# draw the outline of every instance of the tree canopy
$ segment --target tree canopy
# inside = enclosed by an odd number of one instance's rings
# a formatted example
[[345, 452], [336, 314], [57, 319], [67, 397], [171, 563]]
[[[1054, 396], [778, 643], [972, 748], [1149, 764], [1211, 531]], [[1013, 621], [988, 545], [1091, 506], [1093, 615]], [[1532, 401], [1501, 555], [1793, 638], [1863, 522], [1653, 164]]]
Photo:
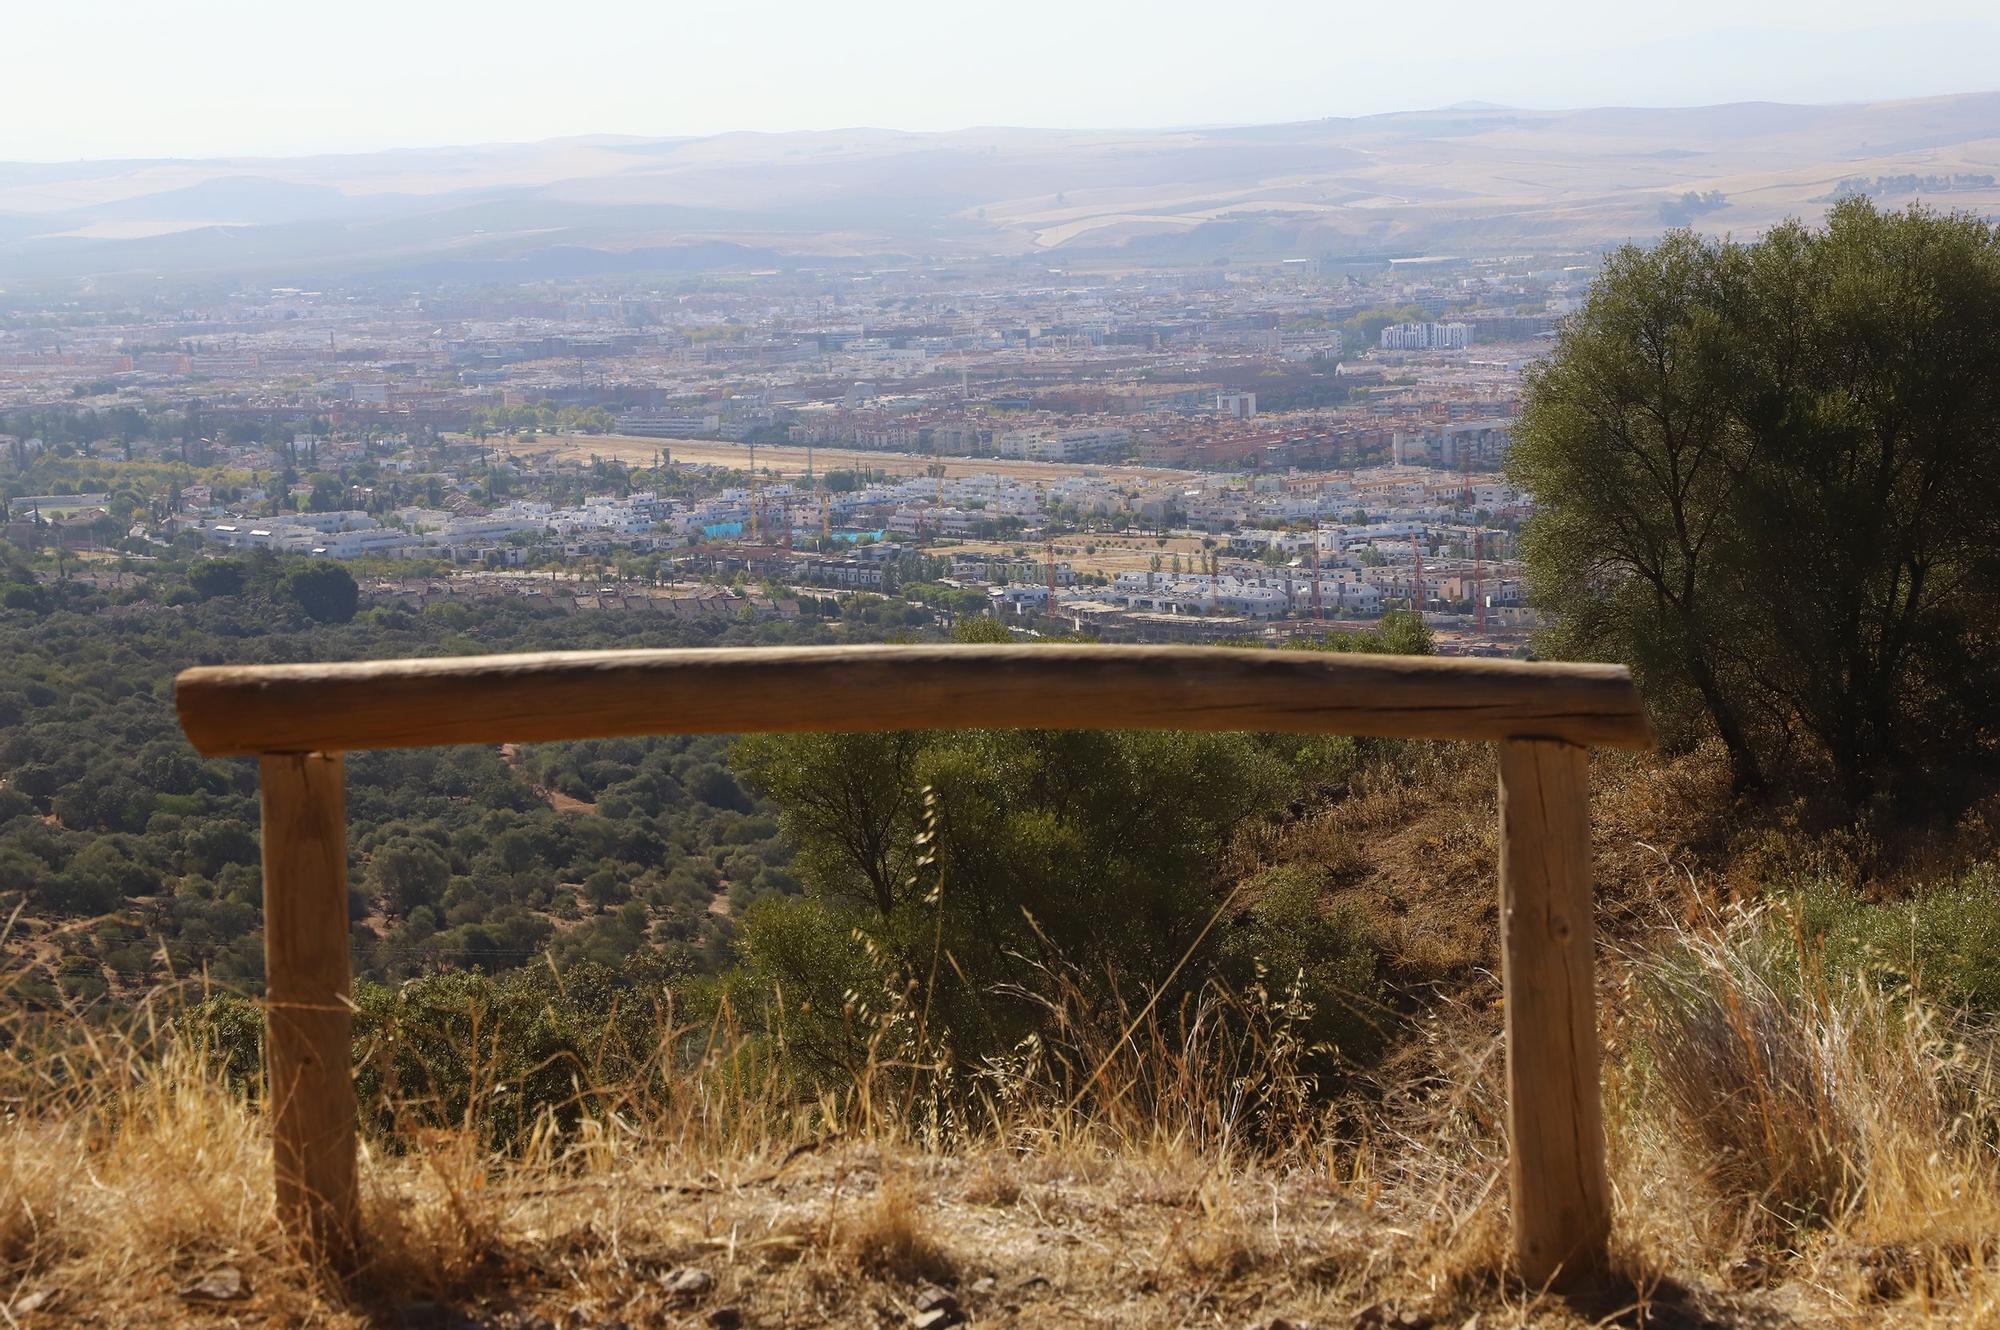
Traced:
[[1532, 594], [1558, 620], [1550, 638], [1558, 653], [1622, 659], [1634, 666], [1668, 735], [1687, 735], [1676, 715], [1704, 715], [1728, 749], [1739, 787], [1758, 786], [1779, 763], [1817, 762], [1851, 803], [1973, 752], [2000, 699], [2000, 638], [1994, 633], [1995, 574], [2000, 572], [2000, 473], [1989, 456], [2000, 431], [2000, 364], [1985, 350], [2000, 297], [2000, 232], [1977, 218], [1921, 210], [1881, 213], [1865, 200], [1845, 201], [1820, 229], [1789, 222], [1749, 245], [1673, 232], [1656, 246], [1617, 251], [1550, 359], [1531, 373], [1509, 471], [1539, 505], [1522, 536]]
[[290, 595], [311, 618], [320, 623], [346, 623], [354, 617], [358, 604], [358, 586], [352, 575], [339, 564], [328, 561], [313, 561], [287, 575], [285, 586]]

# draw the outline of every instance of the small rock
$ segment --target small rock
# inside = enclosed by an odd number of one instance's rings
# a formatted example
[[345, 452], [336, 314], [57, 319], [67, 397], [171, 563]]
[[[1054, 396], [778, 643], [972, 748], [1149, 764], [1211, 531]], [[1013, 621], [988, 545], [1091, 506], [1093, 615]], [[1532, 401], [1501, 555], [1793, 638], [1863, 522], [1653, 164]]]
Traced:
[[973, 1295], [982, 1296], [993, 1293], [998, 1287], [998, 1281], [991, 1275], [981, 1277], [970, 1286], [970, 1291]]
[[919, 1292], [914, 1303], [916, 1310], [920, 1313], [936, 1310], [944, 1310], [955, 1315], [961, 1312], [960, 1304], [956, 1296], [949, 1291], [933, 1285], [927, 1286]]
[[1434, 1317], [1424, 1312], [1408, 1309], [1397, 1310], [1385, 1303], [1378, 1303], [1363, 1309], [1354, 1315], [1352, 1324], [1356, 1330], [1428, 1330], [1434, 1323]]
[[948, 1327], [955, 1326], [963, 1319], [961, 1314], [956, 1311], [940, 1307], [919, 1313], [911, 1321], [914, 1330], [944, 1330]]
[[1756, 1255], [1749, 1255], [1728, 1266], [1727, 1279], [1731, 1286], [1738, 1289], [1762, 1288], [1769, 1285], [1773, 1271], [1770, 1263]]
[[713, 1309], [706, 1314], [705, 1322], [713, 1330], [738, 1330], [742, 1323], [742, 1316], [740, 1310], [733, 1306], [721, 1306]]
[[248, 1295], [248, 1285], [238, 1268], [224, 1266], [211, 1271], [181, 1291], [181, 1297], [188, 1300], [217, 1302], [238, 1300]]
[[670, 1274], [664, 1281], [665, 1291], [672, 1297], [690, 1299], [698, 1298], [710, 1292], [714, 1285], [714, 1278], [706, 1271], [697, 1267], [687, 1267]]
[[1247, 1330], [1312, 1330], [1308, 1323], [1296, 1321], [1280, 1316], [1252, 1323]]
[[25, 1294], [14, 1301], [9, 1309], [10, 1313], [17, 1315], [33, 1313], [51, 1306], [56, 1299], [57, 1291], [50, 1289], [42, 1289]]

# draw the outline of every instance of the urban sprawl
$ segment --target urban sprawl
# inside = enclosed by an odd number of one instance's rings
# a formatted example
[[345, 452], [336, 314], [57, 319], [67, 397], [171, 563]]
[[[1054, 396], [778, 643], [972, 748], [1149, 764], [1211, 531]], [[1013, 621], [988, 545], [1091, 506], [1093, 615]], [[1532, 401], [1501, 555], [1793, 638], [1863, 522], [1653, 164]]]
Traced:
[[1280, 262], [1171, 271], [1065, 272], [1016, 266], [748, 273], [600, 290], [574, 286], [418, 292], [260, 287], [186, 299], [14, 301], [0, 327], [0, 445], [18, 478], [50, 454], [147, 465], [174, 478], [165, 498], [138, 505], [116, 491], [33, 493], [8, 485], [6, 536], [18, 545], [72, 551], [85, 574], [113, 578], [174, 541], [354, 561], [364, 599], [416, 603], [471, 596], [523, 596], [578, 612], [788, 615], [857, 595], [911, 598], [944, 619], [991, 614], [1019, 632], [1130, 641], [1239, 640], [1365, 629], [1389, 610], [1418, 610], [1446, 652], [1508, 655], [1526, 649], [1514, 534], [1533, 501], [1502, 478], [1522, 378], [1595, 272], [1589, 255]]

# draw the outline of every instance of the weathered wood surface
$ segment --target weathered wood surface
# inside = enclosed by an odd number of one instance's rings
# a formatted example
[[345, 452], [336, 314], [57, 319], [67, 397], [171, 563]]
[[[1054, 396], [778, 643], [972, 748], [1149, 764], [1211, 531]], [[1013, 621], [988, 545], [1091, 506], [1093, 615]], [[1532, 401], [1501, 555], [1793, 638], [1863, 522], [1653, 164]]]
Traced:
[[345, 1264], [353, 1253], [356, 1233], [356, 1102], [351, 1075], [351, 1005], [343, 760], [337, 753], [264, 756], [260, 764], [267, 985], [268, 1069], [277, 1211], [287, 1235], [314, 1259], [335, 1266]]
[[1606, 1269], [1609, 1216], [1594, 975], [1595, 939], [1588, 818], [1587, 751], [1556, 741], [1518, 740], [1501, 743], [1499, 765], [1501, 930], [1508, 1093], [1509, 1160], [1516, 1261], [1522, 1277], [1532, 1285], [1586, 1282]]
[[1054, 645], [1016, 646], [881, 646], [571, 652], [328, 664], [193, 668], [178, 676], [176, 697], [183, 728], [201, 753], [231, 755], [553, 740], [665, 733], [983, 728], [1251, 730], [1473, 740], [1536, 736], [1582, 744], [1645, 748], [1653, 742], [1641, 703], [1624, 667], [1195, 647]]

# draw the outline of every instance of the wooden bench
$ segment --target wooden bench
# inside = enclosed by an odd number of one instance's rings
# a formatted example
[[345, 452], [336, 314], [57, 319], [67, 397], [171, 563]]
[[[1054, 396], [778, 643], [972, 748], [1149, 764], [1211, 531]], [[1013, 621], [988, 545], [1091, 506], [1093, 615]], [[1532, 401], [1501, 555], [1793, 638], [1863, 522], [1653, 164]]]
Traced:
[[1235, 730], [1493, 741], [1499, 749], [1499, 875], [1514, 1244], [1520, 1275], [1532, 1284], [1591, 1275], [1605, 1267], [1609, 1212], [1601, 1112], [1587, 795], [1588, 747], [1649, 748], [1653, 737], [1624, 667], [1164, 646], [921, 646], [570, 652], [309, 665], [193, 668], [178, 676], [176, 701], [184, 731], [202, 754], [260, 758], [267, 975], [268, 1069], [278, 1216], [289, 1234], [318, 1259], [338, 1267], [355, 1252], [357, 1119], [351, 1075], [351, 1021], [343, 755], [346, 750], [560, 740], [650, 734], [970, 728]]

